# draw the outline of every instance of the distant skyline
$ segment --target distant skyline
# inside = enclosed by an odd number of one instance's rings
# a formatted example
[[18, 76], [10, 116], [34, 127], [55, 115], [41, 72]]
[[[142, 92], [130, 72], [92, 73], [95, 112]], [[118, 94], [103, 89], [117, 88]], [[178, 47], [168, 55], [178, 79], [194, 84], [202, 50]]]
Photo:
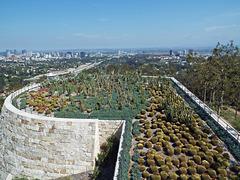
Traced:
[[79, 49], [102, 48], [136, 48], [159, 47], [195, 47], [214, 46], [219, 42], [225, 44], [233, 39], [235, 45], [240, 44], [240, 0], [200, 0], [202, 1], [178, 0], [152, 0], [148, 1], [144, 0], [133, 0], [129, 1], [125, 0], [118, 1], [108, 0], [26, 0], [2, 0], [0, 3], [1, 8], [0, 15], [0, 51], [4, 51], [7, 49], [29, 49], [36, 50], [59, 49]]

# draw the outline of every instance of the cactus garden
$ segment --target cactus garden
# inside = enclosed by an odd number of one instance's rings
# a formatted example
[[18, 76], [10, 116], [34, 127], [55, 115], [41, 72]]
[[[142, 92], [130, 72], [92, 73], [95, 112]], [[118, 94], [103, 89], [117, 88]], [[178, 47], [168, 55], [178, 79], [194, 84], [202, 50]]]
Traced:
[[190, 179], [194, 180], [227, 179], [237, 180], [240, 176], [240, 166], [237, 165], [237, 161], [230, 155], [224, 145], [199, 116], [192, 109], [187, 106], [182, 98], [174, 92], [174, 90], [168, 85], [161, 84], [160, 88], [157, 85], [148, 87], [151, 97], [148, 99], [149, 105], [146, 109], [142, 109], [133, 121], [132, 132], [133, 137], [132, 144], [132, 149], [128, 152], [132, 155], [129, 167], [129, 178], [134, 180], [139, 179], [165, 180], [169, 179], [173, 180], [182, 179], [180, 180]]

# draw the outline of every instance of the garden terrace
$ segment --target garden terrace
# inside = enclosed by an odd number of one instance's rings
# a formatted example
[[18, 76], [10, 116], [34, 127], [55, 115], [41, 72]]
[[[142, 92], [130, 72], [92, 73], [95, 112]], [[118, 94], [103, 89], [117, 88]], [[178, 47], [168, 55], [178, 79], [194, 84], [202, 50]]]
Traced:
[[[121, 152], [124, 158], [120, 159], [120, 170], [118, 175], [118, 179], [177, 179], [232, 179], [239, 179], [240, 166], [237, 166], [238, 162], [228, 151], [225, 146], [202, 119], [189, 107], [187, 107], [183, 99], [178, 95], [174, 91], [169, 85], [160, 87], [156, 86], [147, 88], [149, 89], [152, 97], [147, 101], [151, 104], [146, 109], [142, 109], [133, 121], [132, 128], [132, 135], [127, 131], [125, 137], [127, 141], [124, 145], [125, 149]], [[131, 142], [129, 140], [133, 134], [133, 138]]]
[[14, 101], [15, 106], [23, 111], [34, 114], [50, 116], [50, 117], [71, 118], [88, 118], [111, 119], [126, 119], [126, 117], [134, 117], [141, 109], [146, 108], [146, 104], [150, 104], [145, 100], [149, 97], [148, 91], [143, 88], [144, 83], [152, 83], [148, 82], [148, 78], [140, 77], [137, 72], [127, 72], [123, 75], [119, 76], [115, 74], [108, 75], [106, 74], [90, 74], [80, 73], [79, 76], [56, 80], [52, 80], [48, 79], [41, 83], [39, 87], [34, 90], [22, 93]]

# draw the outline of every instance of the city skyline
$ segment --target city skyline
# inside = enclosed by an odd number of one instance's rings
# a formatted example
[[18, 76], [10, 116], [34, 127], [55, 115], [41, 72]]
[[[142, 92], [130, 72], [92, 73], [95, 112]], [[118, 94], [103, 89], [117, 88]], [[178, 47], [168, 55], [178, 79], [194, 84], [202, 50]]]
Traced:
[[214, 46], [219, 42], [224, 44], [233, 39], [235, 44], [239, 44], [240, 40], [240, 1], [234, 0], [227, 1], [223, 0], [201, 1], [193, 3], [189, 1], [179, 1], [175, 0], [171, 1], [120, 1], [114, 1], [104, 0], [100, 2], [92, 0], [79, 1], [75, 0], [69, 1], [64, 0], [40, 1], [33, 1], [25, 0], [21, 1], [14, 0], [1, 2], [2, 9], [0, 13], [0, 22], [1, 26], [0, 31], [0, 51], [4, 51], [7, 49], [28, 49], [35, 50], [58, 49], [78, 49], [111, 48], [135, 48], [158, 47], [179, 47]]

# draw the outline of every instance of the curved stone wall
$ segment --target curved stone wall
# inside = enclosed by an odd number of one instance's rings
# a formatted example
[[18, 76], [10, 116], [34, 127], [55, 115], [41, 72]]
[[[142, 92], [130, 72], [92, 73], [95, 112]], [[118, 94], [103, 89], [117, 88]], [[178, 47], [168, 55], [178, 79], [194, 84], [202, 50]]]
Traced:
[[77, 119], [57, 118], [35, 115], [27, 113], [15, 108], [12, 104], [12, 99], [21, 91], [12, 94], [6, 98], [2, 110], [0, 122], [0, 179], [5, 179], [9, 173], [16, 177], [17, 176], [25, 176], [29, 178], [50, 179], [83, 172], [94, 169], [96, 156], [99, 151], [99, 145], [104, 142], [109, 135], [116, 132], [120, 133], [122, 121], [106, 121], [95, 119]]

